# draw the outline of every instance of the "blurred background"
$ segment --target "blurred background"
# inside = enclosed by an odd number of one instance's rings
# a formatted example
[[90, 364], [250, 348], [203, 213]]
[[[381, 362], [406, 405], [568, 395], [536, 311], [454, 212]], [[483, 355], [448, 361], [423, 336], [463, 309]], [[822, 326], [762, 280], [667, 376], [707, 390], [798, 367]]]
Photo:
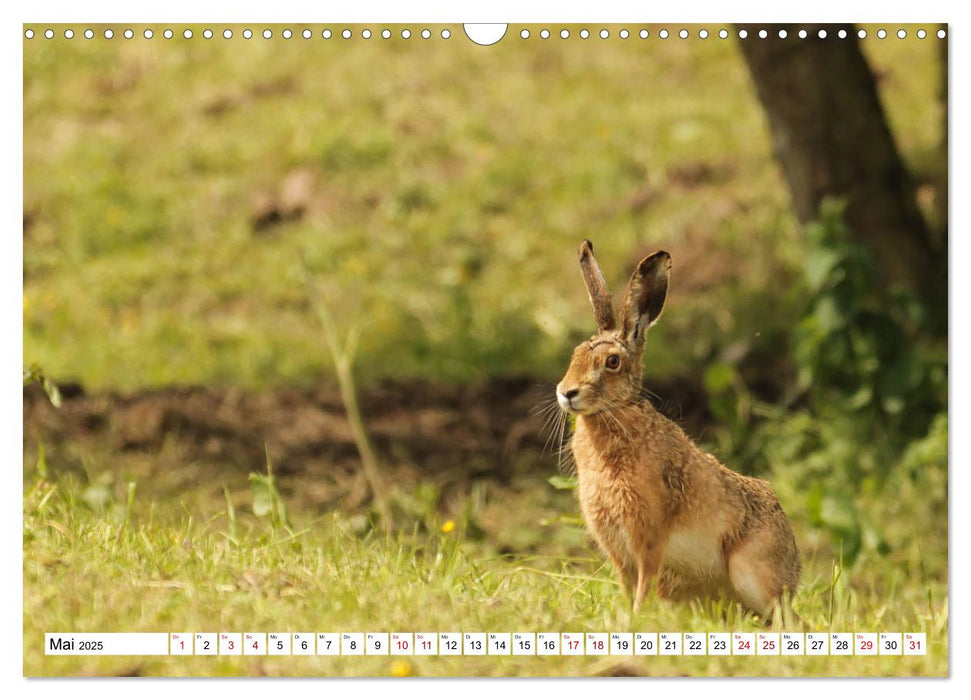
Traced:
[[[326, 39], [279, 36], [233, 37], [175, 38], [103, 37], [24, 41], [24, 428], [25, 494], [40, 477], [70, 484], [78, 507], [96, 513], [123, 512], [130, 482], [157, 514], [222, 514], [229, 503], [258, 523], [279, 494], [295, 521], [337, 512], [362, 533], [386, 519], [434, 532], [444, 518], [490, 552], [513, 555], [589, 552], [590, 545], [576, 518], [569, 468], [562, 468], [535, 409], [548, 401], [575, 344], [595, 331], [575, 257], [581, 239], [590, 238], [616, 297], [636, 261], [658, 247], [671, 252], [674, 267], [666, 311], [647, 343], [644, 378], [659, 408], [732, 469], [770, 479], [795, 524], [811, 581], [841, 560], [861, 587], [911, 586], [918, 598], [947, 586], [946, 44], [928, 24], [928, 37], [877, 38], [878, 27], [846, 27], [850, 35], [777, 39], [717, 38], [659, 38], [660, 26], [622, 40], [617, 26], [566, 26], [570, 39], [540, 39], [540, 27], [512, 25], [497, 46], [476, 46], [453, 24], [448, 38], [399, 35]], [[246, 475], [265, 472], [268, 457], [276, 477], [269, 490]]]

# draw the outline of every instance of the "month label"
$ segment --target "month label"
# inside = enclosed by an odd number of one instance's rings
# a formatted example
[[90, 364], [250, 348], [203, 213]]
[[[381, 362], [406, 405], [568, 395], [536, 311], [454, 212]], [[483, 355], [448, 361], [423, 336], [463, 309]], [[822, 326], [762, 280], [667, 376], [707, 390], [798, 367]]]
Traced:
[[86, 633], [45, 633], [44, 640], [45, 655], [72, 656], [111, 655], [163, 656], [169, 655], [170, 633], [93, 633]]

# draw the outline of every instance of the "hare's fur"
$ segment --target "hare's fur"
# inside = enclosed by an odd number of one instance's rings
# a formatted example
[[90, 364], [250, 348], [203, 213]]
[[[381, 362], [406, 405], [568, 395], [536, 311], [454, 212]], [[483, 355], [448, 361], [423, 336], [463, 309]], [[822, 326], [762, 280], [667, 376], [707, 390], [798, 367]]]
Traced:
[[612, 302], [588, 241], [580, 249], [581, 266], [600, 332], [576, 348], [566, 375], [556, 388], [560, 406], [577, 417], [570, 445], [577, 468], [579, 505], [588, 528], [618, 573], [625, 592], [631, 594], [636, 611], [654, 581], [660, 596], [680, 600], [726, 594], [767, 619], [781, 606], [784, 594], [796, 590], [801, 567], [791, 527], [769, 483], [728, 470], [714, 457], [698, 448], [677, 425], [660, 414], [641, 395], [641, 357], [645, 332], [657, 319], [665, 302], [671, 258], [662, 251], [642, 260], [633, 274], [622, 313], [621, 328], [615, 328]]

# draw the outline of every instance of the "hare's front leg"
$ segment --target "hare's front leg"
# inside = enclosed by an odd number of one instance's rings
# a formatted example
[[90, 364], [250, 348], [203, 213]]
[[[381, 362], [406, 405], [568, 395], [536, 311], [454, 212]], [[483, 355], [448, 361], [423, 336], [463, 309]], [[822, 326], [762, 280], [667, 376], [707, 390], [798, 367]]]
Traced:
[[632, 592], [631, 588], [633, 579], [637, 572], [636, 568], [623, 551], [622, 547], [611, 539], [607, 528], [590, 528], [596, 542], [601, 550], [609, 559], [618, 575], [625, 600], [629, 599]]
[[663, 547], [660, 539], [652, 538], [634, 542], [637, 558], [637, 581], [634, 594], [633, 611], [636, 615], [639, 610], [654, 578], [658, 573], [663, 554]]
[[635, 568], [631, 564], [612, 552], [608, 551], [607, 553], [620, 580], [621, 586], [625, 600], [630, 600], [632, 593], [632, 582], [637, 573]]

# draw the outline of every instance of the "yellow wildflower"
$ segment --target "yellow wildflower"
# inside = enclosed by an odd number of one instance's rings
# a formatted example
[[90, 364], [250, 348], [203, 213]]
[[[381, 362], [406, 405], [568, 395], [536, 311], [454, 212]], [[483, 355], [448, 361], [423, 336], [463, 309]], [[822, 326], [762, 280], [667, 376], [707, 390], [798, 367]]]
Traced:
[[447, 534], [452, 532], [455, 528], [455, 524], [454, 520], [449, 519], [442, 524], [441, 528], [442, 532]]
[[409, 662], [405, 660], [396, 660], [391, 663], [391, 675], [397, 677], [406, 677], [411, 675], [412, 668]]

